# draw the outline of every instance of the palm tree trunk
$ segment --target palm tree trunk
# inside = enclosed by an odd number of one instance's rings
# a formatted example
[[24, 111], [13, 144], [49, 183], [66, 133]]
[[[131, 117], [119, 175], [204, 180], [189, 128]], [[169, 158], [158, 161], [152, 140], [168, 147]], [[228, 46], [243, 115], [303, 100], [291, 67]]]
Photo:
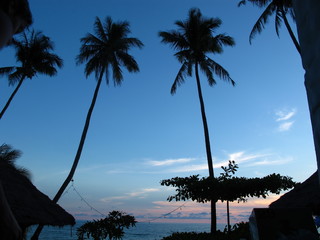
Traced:
[[[73, 164], [68, 176], [67, 177], [57, 193], [53, 199], [54, 204], [55, 202], [56, 204], [67, 187], [68, 185], [72, 180], [79, 161], [81, 156], [82, 151], [85, 141], [87, 133], [89, 128], [91, 116], [95, 105], [99, 90], [102, 80], [103, 72], [101, 72], [99, 78], [97, 82], [97, 84], [92, 100], [91, 104], [88, 111], [85, 123], [78, 148]], [[39, 225], [33, 235], [31, 239], [32, 240], [38, 240], [38, 238], [43, 228], [43, 225]]]
[[296, 48], [300, 55], [301, 55], [301, 50], [300, 45], [297, 39], [294, 34], [290, 25], [287, 18], [286, 19], [286, 15], [283, 9], [283, 8], [281, 9], [282, 17], [283, 19], [286, 27], [293, 42]]
[[228, 224], [227, 229], [229, 234], [231, 230], [230, 219], [230, 213], [229, 206], [229, 202], [227, 199], [227, 226]]
[[[204, 104], [201, 87], [198, 69], [198, 63], [196, 63], [195, 66], [196, 79], [198, 92], [199, 99], [200, 103], [201, 111], [202, 118], [204, 131], [207, 159], [209, 172], [209, 176], [213, 178], [214, 178], [213, 164], [211, 152], [210, 141], [208, 128]], [[213, 199], [211, 202], [211, 233], [217, 232], [216, 231], [217, 227], [216, 222], [216, 203]]]
[[24, 75], [23, 75], [15, 89], [9, 98], [6, 104], [0, 113], [0, 118], [1, 120], [3, 116], [10, 104], [16, 94], [21, 86], [26, 76]]

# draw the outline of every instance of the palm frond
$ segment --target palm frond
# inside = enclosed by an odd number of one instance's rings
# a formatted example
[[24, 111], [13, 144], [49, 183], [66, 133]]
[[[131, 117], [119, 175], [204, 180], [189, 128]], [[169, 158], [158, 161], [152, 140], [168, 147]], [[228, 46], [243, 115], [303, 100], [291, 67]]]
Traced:
[[216, 75], [221, 79], [231, 83], [234, 87], [235, 83], [234, 80], [231, 78], [227, 70], [223, 68], [223, 67], [213, 60], [209, 58], [207, 58], [206, 61], [207, 66], [214, 72], [215, 76]]
[[235, 44], [235, 43], [234, 39], [230, 36], [223, 34], [219, 34], [214, 37], [210, 38], [208, 44], [207, 43], [208, 49], [209, 51], [213, 53], [222, 53], [223, 51], [223, 47], [226, 46], [234, 46]]
[[115, 87], [117, 85], [121, 85], [123, 78], [122, 70], [121, 69], [120, 64], [116, 56], [113, 56], [113, 59], [111, 63], [113, 76], [114, 82]]
[[15, 69], [15, 67], [3, 67], [1, 68], [0, 69], [0, 76], [2, 76], [6, 75], [6, 76], [12, 73]]
[[239, 7], [246, 4], [246, 0], [242, 0], [238, 3], [238, 7]]
[[104, 27], [100, 19], [101, 18], [96, 17], [96, 19], [94, 23], [94, 32], [97, 36], [97, 37], [93, 35], [92, 36], [93, 38], [102, 42], [108, 41], [106, 40], [108, 39], [106, 33], [104, 29]]
[[186, 61], [191, 61], [192, 57], [193, 59], [192, 52], [192, 51], [188, 49], [187, 50], [183, 50], [176, 53], [174, 55], [180, 63], [184, 63]]
[[188, 68], [188, 62], [184, 62], [180, 68], [177, 75], [171, 88], [171, 93], [173, 96], [176, 92], [177, 88], [178, 87], [184, 83], [186, 74], [189, 73]]
[[261, 33], [264, 28], [266, 23], [268, 22], [268, 18], [273, 14], [276, 9], [272, 2], [270, 3], [267, 8], [266, 8], [253, 27], [249, 37], [249, 41], [251, 45], [252, 40], [255, 36], [257, 33]]
[[135, 38], [124, 38], [126, 39], [122, 39], [122, 44], [120, 44], [125, 46], [126, 50], [130, 49], [132, 47], [138, 47], [140, 50], [144, 45], [139, 39]]
[[279, 38], [280, 34], [279, 36], [280, 33], [279, 30], [281, 26], [282, 20], [282, 12], [278, 9], [277, 8], [275, 19], [275, 25], [276, 33]]
[[132, 56], [126, 52], [120, 51], [119, 50], [116, 54], [120, 64], [126, 68], [129, 72], [139, 72], [139, 67], [137, 63], [133, 57], [134, 56]]
[[13, 86], [21, 80], [25, 75], [24, 71], [25, 69], [21, 67], [17, 67], [15, 71], [9, 75], [8, 79], [10, 87], [11, 86]]
[[208, 65], [206, 61], [200, 61], [199, 64], [201, 71], [206, 75], [209, 85], [212, 86], [216, 84], [216, 82], [213, 76], [213, 74], [210, 67]]
[[174, 50], [180, 50], [185, 49], [189, 47], [189, 44], [186, 38], [182, 34], [175, 30], [171, 30], [173, 31], [163, 32], [159, 32], [159, 36], [162, 38], [161, 41], [161, 42], [166, 44], [170, 44]]

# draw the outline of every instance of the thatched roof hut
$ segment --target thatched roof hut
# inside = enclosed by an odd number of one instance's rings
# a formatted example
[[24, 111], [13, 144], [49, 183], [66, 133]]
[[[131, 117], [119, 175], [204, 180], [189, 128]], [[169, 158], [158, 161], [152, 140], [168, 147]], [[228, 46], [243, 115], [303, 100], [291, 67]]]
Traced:
[[11, 148], [6, 145], [2, 145], [0, 148], [0, 181], [2, 185], [8, 202], [13, 213], [21, 228], [24, 228], [28, 226], [37, 224], [58, 226], [71, 225], [75, 225], [75, 218], [57, 204], [53, 203], [46, 195], [41, 192], [34, 186], [26, 175], [26, 170], [17, 168], [13, 163], [19, 155], [19, 152], [15, 150], [11, 150]]
[[320, 187], [318, 175], [318, 172], [316, 172], [306, 180], [300, 184], [296, 185], [294, 189], [293, 189], [282, 196], [277, 200], [273, 202], [268, 206], [271, 208], [306, 208], [311, 210], [314, 215], [320, 215]]

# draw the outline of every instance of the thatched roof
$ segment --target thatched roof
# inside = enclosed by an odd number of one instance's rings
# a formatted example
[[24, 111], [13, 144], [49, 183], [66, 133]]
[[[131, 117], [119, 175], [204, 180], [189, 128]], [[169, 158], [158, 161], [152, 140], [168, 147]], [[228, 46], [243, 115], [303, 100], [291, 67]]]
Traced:
[[[16, 219], [21, 227], [25, 227], [37, 224], [58, 226], [71, 225], [75, 225], [75, 218], [57, 204], [53, 203], [48, 197], [36, 188], [25, 174], [25, 170], [18, 169], [12, 162], [18, 157], [13, 157], [7, 161], [5, 159], [12, 150], [9, 148], [0, 153], [0, 180], [6, 195], [7, 200]], [[0, 148], [3, 151], [3, 144]]]
[[311, 210], [314, 215], [320, 215], [320, 187], [318, 175], [318, 172], [316, 172], [306, 180], [300, 184], [296, 185], [296, 187], [282, 196], [280, 198], [269, 205], [270, 208], [306, 208]]

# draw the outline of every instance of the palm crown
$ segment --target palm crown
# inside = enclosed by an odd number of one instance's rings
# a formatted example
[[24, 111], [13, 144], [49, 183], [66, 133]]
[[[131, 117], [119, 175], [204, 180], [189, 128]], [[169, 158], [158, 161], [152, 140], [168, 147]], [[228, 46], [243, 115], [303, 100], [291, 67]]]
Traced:
[[206, 54], [219, 54], [223, 52], [223, 46], [233, 46], [235, 43], [232, 37], [223, 34], [213, 35], [216, 29], [219, 28], [222, 22], [219, 18], [207, 18], [203, 17], [199, 9], [192, 8], [189, 12], [189, 16], [187, 20], [183, 21], [176, 21], [175, 24], [178, 28], [178, 30], [173, 30], [166, 32], [160, 32], [158, 36], [162, 37], [162, 42], [170, 44], [175, 50], [179, 50], [175, 54], [175, 56], [182, 65], [171, 88], [172, 95], [176, 92], [176, 88], [182, 84], [186, 75], [192, 76], [193, 70], [193, 66], [198, 65], [205, 74], [208, 80], [210, 86], [214, 85], [216, 82], [214, 74], [221, 78], [230, 82], [234, 85], [234, 81], [230, 77], [228, 72], [220, 65], [209, 57]]
[[9, 67], [0, 69], [0, 74], [9, 74], [9, 84], [13, 85], [19, 81], [24, 77], [30, 78], [30, 79], [38, 73], [43, 74], [50, 76], [56, 75], [57, 71], [56, 67], [62, 68], [63, 64], [62, 59], [55, 54], [51, 53], [54, 47], [54, 45], [50, 38], [42, 34], [42, 32], [32, 30], [29, 37], [27, 36], [26, 32], [23, 32], [21, 40], [13, 40], [13, 45], [16, 49], [16, 61], [22, 64], [18, 67]]
[[17, 67], [8, 67], [0, 68], [0, 75], [8, 75], [9, 85], [14, 85], [18, 83], [5, 105], [0, 113], [0, 120], [8, 108], [15, 95], [20, 88], [25, 78], [33, 78], [37, 73], [44, 74], [50, 76], [54, 76], [57, 72], [56, 67], [62, 67], [63, 63], [62, 59], [55, 54], [51, 53], [53, 49], [53, 42], [49, 38], [38, 31], [36, 33], [34, 30], [30, 32], [29, 38], [26, 33], [27, 32], [23, 32], [21, 39], [17, 40], [13, 40], [13, 45], [16, 49], [16, 60], [22, 65]]
[[[292, 6], [292, 0], [241, 0], [238, 5], [238, 6], [245, 5], [247, 1], [260, 8], [265, 8], [264, 12], [261, 15], [258, 19], [253, 27], [251, 32], [249, 38], [250, 43], [257, 33], [261, 33], [269, 19], [274, 13], [275, 15], [275, 27], [277, 35], [279, 36], [279, 29], [282, 23], [282, 20], [287, 21], [286, 16], [288, 13], [291, 15], [293, 20], [295, 20], [295, 15]], [[288, 24], [285, 21], [286, 25]]]
[[87, 76], [94, 72], [97, 79], [105, 73], [107, 85], [109, 83], [109, 74], [110, 68], [112, 69], [114, 84], [119, 85], [122, 83], [123, 77], [121, 66], [124, 66], [130, 72], [138, 72], [139, 68], [137, 63], [133, 57], [127, 51], [132, 47], [137, 47], [141, 48], [144, 44], [136, 38], [130, 38], [126, 36], [130, 33], [129, 23], [126, 21], [114, 23], [110, 17], [105, 18], [105, 24], [103, 25], [100, 19], [97, 17], [94, 24], [94, 31], [95, 35], [88, 33], [85, 37], [81, 39], [82, 44], [79, 55], [78, 55], [76, 60], [78, 64], [86, 62], [85, 72]]

